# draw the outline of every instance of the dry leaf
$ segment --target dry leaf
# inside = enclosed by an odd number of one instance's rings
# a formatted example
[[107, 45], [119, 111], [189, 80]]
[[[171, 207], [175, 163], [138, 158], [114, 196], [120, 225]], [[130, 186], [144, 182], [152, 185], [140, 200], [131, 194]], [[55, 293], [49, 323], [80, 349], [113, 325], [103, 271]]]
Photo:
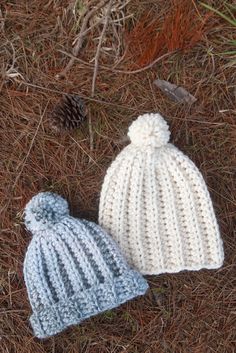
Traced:
[[161, 89], [162, 92], [168, 96], [168, 97], [176, 102], [181, 103], [185, 103], [192, 104], [197, 101], [197, 99], [182, 87], [176, 85], [164, 80], [163, 80], [158, 79], [154, 81], [154, 83], [157, 87]]

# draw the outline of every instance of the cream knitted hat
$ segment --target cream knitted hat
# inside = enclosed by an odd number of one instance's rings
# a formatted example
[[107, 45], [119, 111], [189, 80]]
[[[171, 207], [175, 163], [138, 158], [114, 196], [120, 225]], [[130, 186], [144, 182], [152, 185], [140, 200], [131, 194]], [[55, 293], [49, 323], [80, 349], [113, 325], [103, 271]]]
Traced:
[[167, 272], [177, 272], [183, 270], [198, 270], [202, 268], [214, 269], [221, 266], [224, 259], [223, 246], [209, 193], [201, 174], [193, 162], [172, 144], [168, 143], [170, 134], [166, 121], [158, 114], [144, 114], [131, 124], [128, 134], [131, 142], [118, 156], [108, 170], [103, 183], [100, 201], [99, 218], [100, 225], [110, 233], [117, 242], [130, 263], [143, 274], [157, 274]]

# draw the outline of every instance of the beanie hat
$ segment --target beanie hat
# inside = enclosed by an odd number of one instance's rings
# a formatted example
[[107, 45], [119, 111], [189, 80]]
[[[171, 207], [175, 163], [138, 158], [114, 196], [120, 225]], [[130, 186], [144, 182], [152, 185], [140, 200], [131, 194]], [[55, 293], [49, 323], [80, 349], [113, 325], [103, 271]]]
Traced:
[[130, 269], [113, 240], [98, 226], [92, 222], [77, 219], [69, 216], [68, 204], [61, 196], [47, 192], [36, 195], [27, 205], [25, 211], [25, 226], [32, 232], [33, 237], [27, 251], [24, 262], [24, 276], [30, 302], [32, 307], [33, 313], [30, 319], [35, 335], [40, 338], [44, 338], [56, 334], [70, 325], [78, 324], [83, 320], [104, 311], [118, 306], [126, 301], [144, 293], [148, 287], [147, 283], [138, 272]]
[[123, 149], [107, 171], [102, 188], [99, 209], [99, 223], [116, 241], [126, 256], [128, 262], [143, 274], [158, 274], [168, 272], [177, 272], [183, 270], [198, 270], [202, 268], [214, 269], [221, 266], [224, 258], [222, 242], [209, 193], [201, 174], [193, 162], [169, 141], [170, 133], [166, 121], [158, 114], [144, 114], [131, 124], [128, 133], [131, 143]]

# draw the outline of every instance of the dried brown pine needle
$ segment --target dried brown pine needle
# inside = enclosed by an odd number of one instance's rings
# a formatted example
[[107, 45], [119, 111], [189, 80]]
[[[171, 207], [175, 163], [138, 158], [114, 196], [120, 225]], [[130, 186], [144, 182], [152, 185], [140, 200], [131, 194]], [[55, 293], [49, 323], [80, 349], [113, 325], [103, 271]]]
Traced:
[[[234, 67], [225, 67], [227, 60], [215, 54], [226, 50], [219, 39], [223, 32], [225, 37], [232, 35], [232, 31], [221, 18], [213, 15], [209, 19], [209, 29], [206, 39], [183, 54], [179, 52], [163, 60], [148, 70], [131, 75], [98, 69], [95, 98], [91, 100], [91, 85], [94, 69], [75, 61], [65, 81], [56, 81], [55, 76], [67, 65], [67, 58], [58, 49], [69, 52], [74, 38], [73, 26], [74, 22], [70, 1], [29, 1], [18, 0], [4, 5], [4, 35], [0, 39], [0, 68], [12, 65], [11, 46], [5, 50], [7, 40], [13, 44], [16, 54], [15, 66], [23, 78], [6, 82], [0, 78], [1, 93], [0, 98], [0, 143], [1, 159], [0, 178], [1, 244], [0, 263], [1, 269], [0, 292], [0, 307], [1, 347], [3, 352], [32, 353], [86, 353], [157, 353], [204, 353], [235, 353], [235, 307], [236, 299], [235, 282], [236, 244], [234, 240], [236, 192], [234, 180], [235, 176], [236, 154], [234, 72]], [[27, 201], [39, 191], [52, 190], [68, 198], [74, 215], [96, 220], [101, 184], [108, 165], [123, 147], [128, 125], [139, 113], [160, 111], [170, 122], [173, 142], [195, 162], [202, 172], [210, 191], [219, 222], [226, 255], [224, 268], [214, 271], [184, 272], [177, 274], [148, 277], [152, 290], [143, 297], [123, 305], [117, 309], [93, 318], [53, 338], [43, 341], [33, 339], [29, 322], [30, 308], [23, 279], [22, 270], [24, 255], [31, 236], [23, 228], [22, 211]], [[93, 151], [90, 150], [90, 138], [87, 124], [82, 124], [80, 128], [67, 134], [55, 135], [48, 132], [47, 122], [54, 105], [66, 91], [81, 95], [91, 112], [93, 133]], [[194, 94], [198, 100], [192, 107], [178, 106], [153, 87], [153, 82], [156, 77], [181, 85]], [[131, 25], [150, 10], [159, 14], [156, 18], [160, 23], [171, 8], [172, 1], [150, 0], [134, 0], [129, 3], [129, 13], [135, 14], [126, 25]], [[82, 59], [89, 63], [96, 53], [97, 41], [92, 41], [99, 36], [98, 29], [90, 34], [86, 49], [82, 53]], [[101, 53], [98, 64], [112, 67], [115, 59]], [[117, 69], [127, 69], [128, 62], [121, 58]], [[208, 12], [201, 7], [197, 9], [203, 18]], [[220, 6], [221, 1], [216, 1], [216, 6]], [[113, 37], [107, 39], [113, 44]]]
[[159, 12], [151, 11], [143, 15], [126, 35], [128, 48], [126, 55], [133, 63], [134, 67], [142, 67], [148, 65], [160, 56], [169, 52], [180, 50], [185, 52], [191, 49], [197, 43], [203, 40], [207, 27], [206, 25], [210, 15], [208, 14], [201, 19], [194, 5], [194, 2], [187, 0], [173, 0], [170, 8], [164, 15], [164, 19], [161, 18]]

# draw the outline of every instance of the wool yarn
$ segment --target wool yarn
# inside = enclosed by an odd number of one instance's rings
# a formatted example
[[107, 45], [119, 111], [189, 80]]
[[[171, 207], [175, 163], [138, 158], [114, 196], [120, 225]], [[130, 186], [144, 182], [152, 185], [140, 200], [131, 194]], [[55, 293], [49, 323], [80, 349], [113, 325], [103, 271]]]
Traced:
[[148, 287], [147, 282], [139, 273], [131, 269], [123, 258], [116, 244], [101, 227], [92, 222], [77, 219], [70, 216], [67, 201], [57, 194], [46, 192], [34, 196], [25, 208], [25, 226], [32, 232], [33, 237], [27, 250], [24, 262], [24, 277], [33, 313], [30, 319], [35, 335], [40, 338], [45, 338], [61, 331], [70, 325], [78, 324], [85, 319], [109, 309], [116, 307], [130, 299], [145, 293]]
[[131, 124], [128, 133], [131, 143], [123, 149], [108, 169], [102, 187], [99, 209], [99, 224], [112, 235], [126, 256], [128, 263], [133, 266], [143, 274], [158, 274], [168, 272], [177, 272], [183, 270], [198, 270], [202, 268], [213, 269], [221, 266], [224, 259], [223, 246], [209, 193], [202, 175], [193, 162], [169, 141], [170, 134], [167, 122], [158, 114], [144, 114]]

